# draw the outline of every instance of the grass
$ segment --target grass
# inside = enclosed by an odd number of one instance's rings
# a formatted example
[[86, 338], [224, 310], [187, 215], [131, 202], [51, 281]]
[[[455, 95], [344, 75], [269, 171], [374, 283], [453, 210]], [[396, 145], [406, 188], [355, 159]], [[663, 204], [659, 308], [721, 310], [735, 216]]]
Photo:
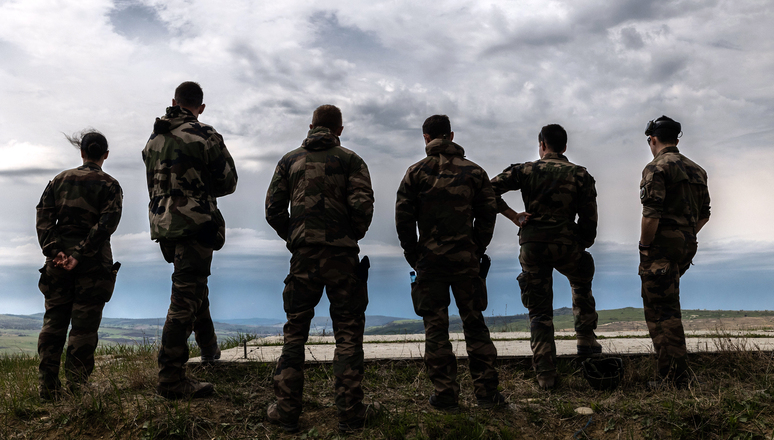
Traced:
[[[508, 409], [489, 411], [476, 408], [467, 361], [459, 362], [462, 413], [450, 416], [433, 411], [427, 401], [433, 391], [421, 360], [367, 363], [364, 384], [366, 398], [380, 401], [387, 410], [362, 431], [348, 438], [381, 439], [444, 439], [597, 438], [653, 439], [662, 438], [753, 439], [774, 438], [774, 360], [771, 353], [744, 351], [744, 344], [725, 344], [720, 353], [692, 355], [689, 361], [701, 384], [686, 390], [649, 391], [644, 384], [654, 376], [654, 358], [646, 356], [624, 358], [626, 373], [618, 390], [602, 392], [589, 389], [574, 359], [559, 359], [560, 386], [552, 392], [539, 391], [527, 360], [501, 361], [498, 366], [502, 391], [511, 405]], [[99, 347], [97, 367], [91, 379], [93, 387], [79, 395], [68, 395], [61, 400], [42, 404], [37, 397], [37, 358], [27, 354], [0, 355], [0, 439], [136, 438], [145, 439], [276, 439], [293, 438], [265, 420], [265, 406], [274, 400], [272, 381], [274, 365], [262, 363], [192, 367], [191, 375], [216, 384], [216, 394], [210, 398], [191, 401], [169, 401], [155, 395], [157, 346], [147, 342], [138, 344]], [[307, 369], [300, 439], [343, 439], [337, 432], [333, 389], [334, 378], [331, 365], [310, 365]], [[223, 341], [223, 348], [233, 347], [256, 335], [240, 335]], [[578, 415], [577, 407], [592, 407], [594, 415]]]

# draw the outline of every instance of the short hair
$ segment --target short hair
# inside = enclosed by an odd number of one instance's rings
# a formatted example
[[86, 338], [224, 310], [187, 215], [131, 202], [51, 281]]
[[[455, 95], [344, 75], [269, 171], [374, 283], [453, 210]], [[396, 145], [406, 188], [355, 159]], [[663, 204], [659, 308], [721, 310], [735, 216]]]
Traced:
[[180, 84], [175, 90], [175, 94], [174, 98], [178, 105], [189, 108], [197, 108], [203, 104], [203, 91], [201, 87], [197, 82], [187, 81]]
[[538, 136], [539, 142], [545, 142], [546, 148], [554, 152], [561, 152], [566, 148], [567, 142], [567, 134], [564, 128], [557, 124], [550, 124], [543, 127], [542, 128]]
[[74, 146], [83, 152], [87, 159], [98, 161], [108, 150], [108, 143], [106, 138], [100, 131], [93, 129], [86, 129], [80, 132], [75, 133], [71, 136], [65, 134], [66, 139]]
[[427, 118], [424, 122], [422, 128], [423, 134], [427, 134], [432, 140], [440, 137], [447, 136], [451, 133], [451, 126], [449, 117], [445, 115], [434, 115]]
[[312, 119], [312, 127], [324, 127], [334, 132], [342, 127], [342, 114], [340, 109], [333, 105], [321, 105], [314, 111]]

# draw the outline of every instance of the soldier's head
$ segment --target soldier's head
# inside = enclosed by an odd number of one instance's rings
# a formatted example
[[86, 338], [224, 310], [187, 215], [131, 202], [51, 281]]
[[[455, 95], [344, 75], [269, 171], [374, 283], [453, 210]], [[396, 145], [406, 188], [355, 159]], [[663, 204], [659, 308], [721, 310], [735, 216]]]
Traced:
[[89, 161], [101, 165], [108, 156], [108, 143], [106, 137], [101, 133], [94, 129], [87, 129], [81, 132], [76, 133], [71, 136], [65, 134], [65, 136], [71, 144], [80, 150], [84, 162]]
[[177, 105], [190, 111], [197, 117], [204, 111], [205, 105], [203, 102], [203, 91], [201, 87], [197, 82], [187, 81], [180, 84], [175, 90], [175, 94], [172, 103], [173, 107]]
[[682, 133], [680, 123], [666, 116], [662, 116], [654, 120], [649, 121], [645, 130], [645, 135], [648, 136], [647, 140], [650, 147], [655, 154], [663, 148], [667, 146], [676, 146], [679, 142], [678, 138]]
[[453, 140], [454, 134], [452, 131], [449, 117], [445, 115], [434, 115], [427, 118], [424, 122], [422, 128], [423, 135], [426, 144], [435, 139], [440, 138], [449, 140]]
[[550, 124], [543, 127], [542, 128], [538, 136], [540, 157], [542, 158], [547, 152], [564, 153], [566, 151], [567, 143], [567, 134], [564, 128], [557, 124]]
[[342, 114], [339, 108], [333, 105], [321, 105], [314, 111], [312, 121], [310, 125], [310, 129], [321, 127], [328, 128], [335, 136], [340, 136], [343, 130], [342, 119]]

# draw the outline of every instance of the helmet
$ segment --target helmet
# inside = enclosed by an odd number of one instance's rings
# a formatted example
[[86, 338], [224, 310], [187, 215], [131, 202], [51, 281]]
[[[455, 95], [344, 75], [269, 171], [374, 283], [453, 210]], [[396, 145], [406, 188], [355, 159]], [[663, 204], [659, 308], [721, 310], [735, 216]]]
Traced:
[[607, 358], [605, 359], [587, 359], [582, 362], [581, 367], [584, 376], [589, 383], [591, 387], [597, 390], [613, 390], [618, 386], [622, 378], [624, 370], [623, 366], [623, 362], [621, 358]]

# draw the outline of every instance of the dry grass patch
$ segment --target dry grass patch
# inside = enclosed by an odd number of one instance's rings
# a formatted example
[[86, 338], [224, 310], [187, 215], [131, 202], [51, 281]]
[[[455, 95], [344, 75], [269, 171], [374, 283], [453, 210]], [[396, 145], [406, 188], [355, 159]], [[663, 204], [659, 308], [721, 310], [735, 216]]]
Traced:
[[[645, 383], [653, 378], [654, 360], [649, 356], [624, 358], [626, 372], [620, 387], [611, 393], [590, 390], [573, 359], [560, 359], [561, 382], [557, 389], [549, 393], [538, 389], [528, 361], [502, 361], [498, 367], [503, 393], [511, 404], [507, 409], [486, 411], [476, 407], [467, 362], [460, 362], [459, 374], [462, 390], [460, 415], [445, 415], [432, 410], [427, 401], [432, 389], [421, 361], [367, 363], [364, 385], [367, 400], [378, 400], [386, 410], [363, 431], [347, 438], [382, 439], [433, 439], [604, 438], [617, 439], [684, 438], [689, 439], [772, 438], [774, 427], [774, 384], [772, 380], [772, 354], [739, 350], [743, 347], [726, 346], [724, 353], [694, 355], [689, 360], [700, 383], [686, 390], [649, 391]], [[20, 355], [0, 358], [0, 439], [96, 439], [100, 438], [145, 439], [278, 439], [290, 438], [323, 439], [341, 438], [336, 428], [332, 366], [311, 364], [307, 367], [304, 410], [300, 423], [302, 432], [292, 437], [266, 421], [265, 406], [274, 400], [272, 386], [273, 365], [254, 363], [191, 368], [192, 376], [215, 383], [216, 393], [210, 398], [191, 401], [170, 401], [156, 396], [156, 346], [140, 345], [101, 353], [103, 357], [92, 378], [93, 386], [81, 395], [70, 395], [57, 402], [41, 403], [37, 397], [36, 380], [37, 358]], [[594, 412], [593, 416], [576, 414], [577, 407], [590, 407]]]

